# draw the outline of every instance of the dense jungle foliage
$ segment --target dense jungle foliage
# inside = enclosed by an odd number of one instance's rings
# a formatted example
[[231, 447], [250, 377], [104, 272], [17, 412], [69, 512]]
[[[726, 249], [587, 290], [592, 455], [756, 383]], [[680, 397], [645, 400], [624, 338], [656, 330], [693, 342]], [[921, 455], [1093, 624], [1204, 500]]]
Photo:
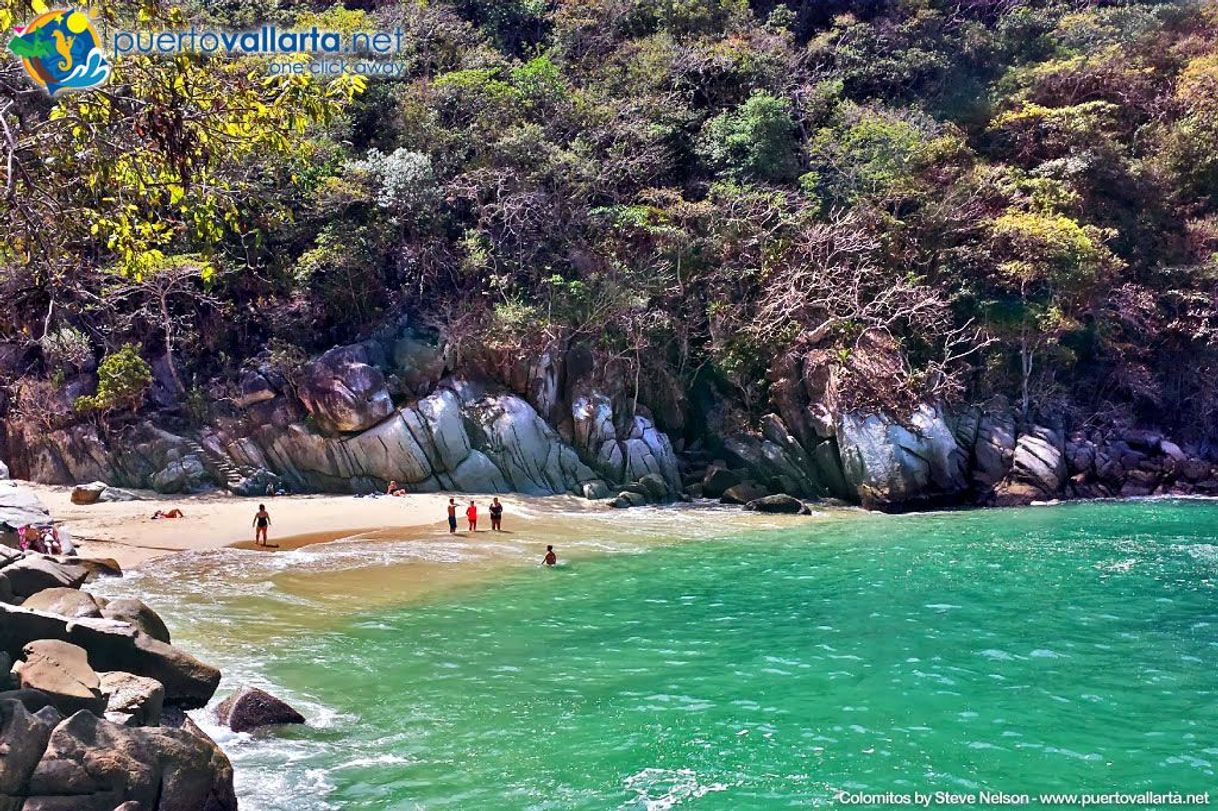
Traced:
[[[895, 409], [926, 397], [979, 401], [1001, 393], [1029, 413], [1154, 422], [1194, 437], [1207, 436], [1218, 406], [1218, 9], [1214, 3], [1034, 0], [485, 0], [355, 1], [345, 8], [295, 2], [183, 0], [183, 5], [118, 3], [93, 9], [99, 25], [145, 28], [286, 26], [405, 31], [401, 79], [267, 77], [267, 58], [119, 57], [108, 86], [51, 100], [32, 85], [15, 59], [0, 67], [0, 218], [6, 235], [0, 250], [0, 372], [8, 377], [10, 414], [73, 420], [72, 404], [57, 393], [84, 374], [83, 407], [130, 408], [132, 391], [94, 392], [97, 364], [166, 376], [183, 413], [205, 406], [209, 389], [261, 351], [290, 364], [402, 314], [439, 332], [462, 358], [586, 342], [653, 407], [697, 389], [715, 389], [745, 421], [767, 411], [772, 362], [789, 353], [816, 354], [834, 364], [845, 403]], [[4, 31], [33, 15], [27, 4], [9, 2], [0, 13]]]

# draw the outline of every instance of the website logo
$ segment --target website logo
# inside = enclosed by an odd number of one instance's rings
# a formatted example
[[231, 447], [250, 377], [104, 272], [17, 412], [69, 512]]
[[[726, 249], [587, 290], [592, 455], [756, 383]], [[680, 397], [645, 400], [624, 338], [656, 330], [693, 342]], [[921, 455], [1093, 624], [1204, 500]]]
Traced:
[[14, 28], [14, 36], [9, 43], [9, 50], [21, 59], [28, 74], [53, 97], [62, 91], [85, 89], [101, 85], [109, 78], [111, 68], [100, 46], [102, 41], [85, 11], [71, 8], [63, 8], [42, 13], [26, 26]]

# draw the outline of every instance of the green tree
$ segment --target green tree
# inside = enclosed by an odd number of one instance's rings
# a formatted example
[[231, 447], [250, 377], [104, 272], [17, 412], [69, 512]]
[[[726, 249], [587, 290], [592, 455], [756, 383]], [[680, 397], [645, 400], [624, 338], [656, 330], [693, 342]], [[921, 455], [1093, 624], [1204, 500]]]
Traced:
[[757, 92], [734, 110], [725, 112], [709, 120], [703, 128], [699, 148], [709, 164], [725, 176], [737, 179], [756, 179], [780, 182], [793, 179], [798, 170], [798, 141], [788, 102], [766, 92]]

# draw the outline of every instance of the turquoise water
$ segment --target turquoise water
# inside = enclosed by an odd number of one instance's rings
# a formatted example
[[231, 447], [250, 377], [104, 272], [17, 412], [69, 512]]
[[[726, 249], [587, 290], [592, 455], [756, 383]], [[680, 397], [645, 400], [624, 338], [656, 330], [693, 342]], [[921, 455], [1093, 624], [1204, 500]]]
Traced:
[[[238, 764], [246, 808], [771, 808], [828, 803], [837, 791], [1201, 792], [1213, 789], [1218, 758], [1218, 504], [1148, 501], [898, 517], [866, 516], [594, 556], [553, 571], [516, 565], [490, 583], [460, 587], [416, 603], [345, 616], [318, 627], [286, 627], [252, 643], [216, 651], [221, 660], [257, 661], [252, 671], [279, 692], [307, 703], [316, 722], [309, 728], [225, 743]], [[309, 608], [271, 590], [260, 598]], [[206, 640], [208, 619], [190, 633]]]

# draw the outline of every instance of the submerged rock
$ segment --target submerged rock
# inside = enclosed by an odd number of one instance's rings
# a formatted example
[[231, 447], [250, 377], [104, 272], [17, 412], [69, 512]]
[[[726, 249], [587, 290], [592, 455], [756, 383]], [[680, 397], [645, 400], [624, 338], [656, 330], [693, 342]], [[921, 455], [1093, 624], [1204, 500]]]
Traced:
[[235, 732], [240, 732], [266, 726], [288, 724], [305, 724], [305, 718], [297, 711], [285, 702], [258, 688], [246, 687], [236, 691], [221, 703], [216, 709], [217, 720]]
[[744, 505], [744, 509], [754, 511], [768, 513], [793, 514], [809, 515], [812, 511], [804, 502], [787, 494], [775, 494], [752, 500]]

